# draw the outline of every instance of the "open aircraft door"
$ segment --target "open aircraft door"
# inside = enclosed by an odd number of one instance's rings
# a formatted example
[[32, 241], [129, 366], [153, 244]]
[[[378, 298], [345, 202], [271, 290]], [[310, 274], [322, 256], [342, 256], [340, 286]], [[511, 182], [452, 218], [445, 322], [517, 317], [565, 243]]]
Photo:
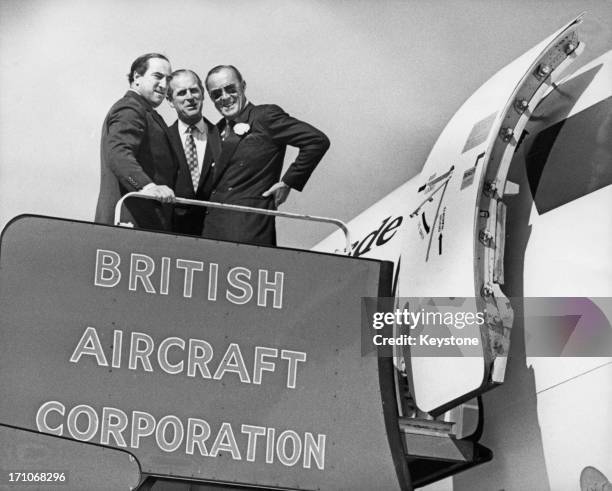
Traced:
[[[576, 30], [581, 20], [580, 16], [497, 73], [467, 100], [444, 129], [433, 148], [422, 171], [423, 181], [410, 200], [416, 204], [403, 231], [402, 258], [397, 291], [398, 307], [414, 312], [463, 310], [482, 315], [483, 323], [463, 326], [461, 336], [479, 340], [477, 347], [454, 346], [452, 351], [432, 351], [430, 346], [405, 346], [402, 350], [407, 369], [411, 394], [419, 409], [436, 416], [490, 389], [503, 382], [514, 312], [502, 290], [504, 282], [505, 196], [515, 193], [517, 187], [506, 179], [511, 160], [525, 125], [538, 103], [559, 78], [564, 69], [583, 51]], [[414, 332], [427, 337], [439, 334], [440, 325], [423, 324]]]

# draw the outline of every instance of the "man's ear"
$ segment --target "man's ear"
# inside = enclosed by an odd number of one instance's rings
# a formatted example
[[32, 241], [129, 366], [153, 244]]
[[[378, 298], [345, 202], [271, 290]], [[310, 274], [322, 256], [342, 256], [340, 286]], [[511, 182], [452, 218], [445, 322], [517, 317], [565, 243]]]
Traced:
[[242, 82], [242, 90], [245, 91], [246, 87], [246, 82], [244, 79]]
[[134, 70], [133, 77], [134, 84], [138, 85], [138, 78], [139, 80], [142, 76], [143, 75], [139, 74], [135, 71]]

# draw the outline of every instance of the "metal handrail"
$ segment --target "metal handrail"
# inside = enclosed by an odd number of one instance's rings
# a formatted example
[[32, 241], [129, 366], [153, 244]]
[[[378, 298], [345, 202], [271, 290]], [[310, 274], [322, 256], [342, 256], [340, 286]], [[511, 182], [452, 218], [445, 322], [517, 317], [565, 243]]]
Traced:
[[[320, 222], [333, 224], [340, 228], [343, 232], [346, 240], [345, 253], [348, 254], [351, 249], [351, 244], [350, 233], [347, 226], [343, 221], [332, 218], [307, 215], [271, 210], [257, 208], [246, 206], [228, 204], [201, 200], [198, 200], [176, 197], [173, 203], [178, 204], [224, 209], [228, 210], [261, 214], [301, 220]], [[160, 201], [158, 197], [153, 196], [140, 192], [129, 192], [119, 199], [115, 207], [114, 221], [115, 225], [121, 225], [120, 219], [121, 215], [121, 211], [125, 200], [129, 198], [139, 198]]]

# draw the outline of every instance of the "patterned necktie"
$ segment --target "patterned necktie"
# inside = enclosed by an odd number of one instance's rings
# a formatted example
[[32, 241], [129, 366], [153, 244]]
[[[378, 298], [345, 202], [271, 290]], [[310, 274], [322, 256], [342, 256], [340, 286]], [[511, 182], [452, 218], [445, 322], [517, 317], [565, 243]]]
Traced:
[[188, 165], [191, 174], [194, 191], [197, 191], [198, 186], [200, 177], [197, 158], [197, 153], [193, 133], [196, 129], [196, 127], [192, 125], [188, 127], [185, 148], [185, 152], [186, 158]]

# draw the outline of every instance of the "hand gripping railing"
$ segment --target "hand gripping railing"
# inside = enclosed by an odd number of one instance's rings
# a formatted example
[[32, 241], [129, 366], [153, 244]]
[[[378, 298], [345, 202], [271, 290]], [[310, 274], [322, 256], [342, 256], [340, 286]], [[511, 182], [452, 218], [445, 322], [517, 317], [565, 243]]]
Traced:
[[[351, 247], [350, 233], [347, 226], [343, 221], [333, 218], [305, 215], [280, 211], [263, 209], [245, 206], [220, 203], [201, 200], [198, 200], [176, 197], [173, 203], [203, 207], [225, 209], [234, 211], [254, 213], [301, 220], [320, 222], [333, 224], [340, 228], [344, 234], [346, 243], [344, 253], [349, 254]], [[114, 220], [115, 225], [120, 225], [121, 211], [125, 200], [129, 198], [140, 198], [161, 201], [158, 197], [153, 196], [140, 192], [130, 192], [123, 196], [116, 204]]]

